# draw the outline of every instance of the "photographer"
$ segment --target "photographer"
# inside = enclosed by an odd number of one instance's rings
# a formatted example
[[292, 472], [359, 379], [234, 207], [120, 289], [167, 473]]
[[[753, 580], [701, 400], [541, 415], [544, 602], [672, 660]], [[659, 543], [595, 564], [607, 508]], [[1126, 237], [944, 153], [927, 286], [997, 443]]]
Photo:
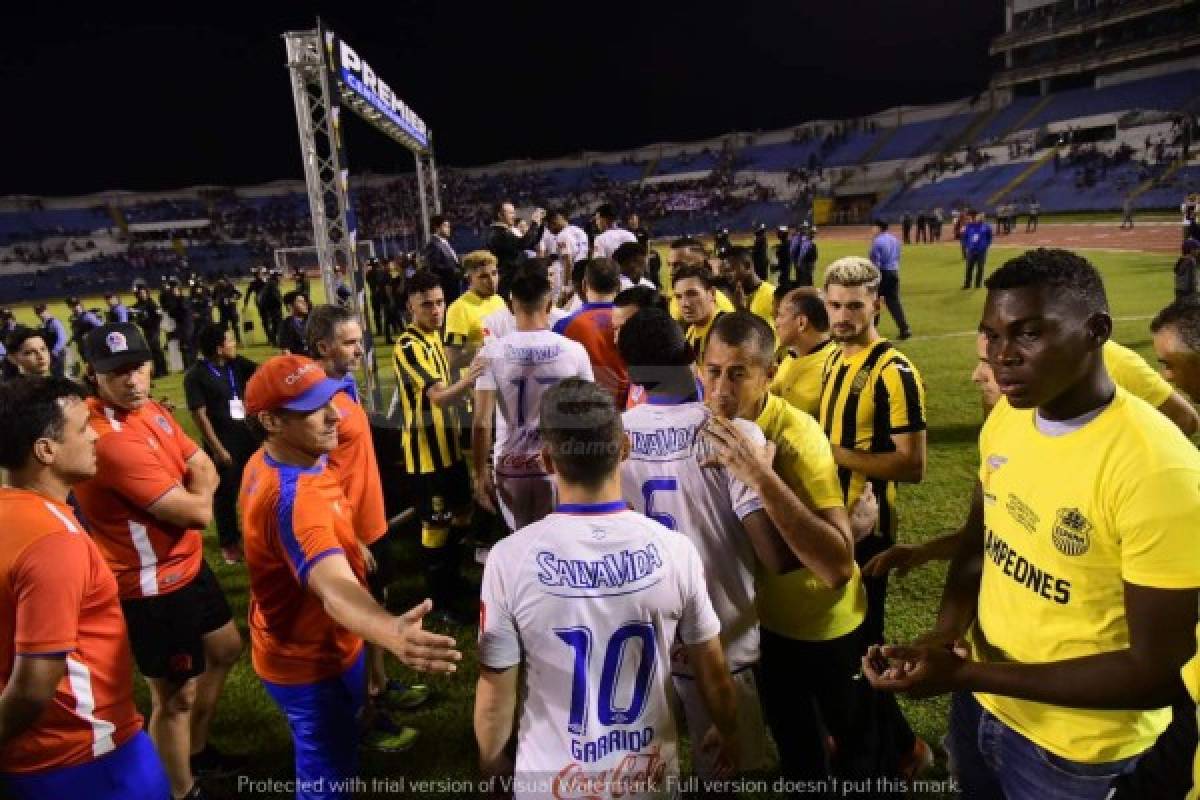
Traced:
[[166, 279], [159, 299], [159, 303], [164, 313], [172, 320], [174, 329], [167, 337], [177, 341], [184, 367], [190, 367], [194, 359], [192, 346], [194, 329], [193, 318], [189, 304], [180, 294], [178, 279]]
[[143, 284], [137, 284], [134, 289], [136, 300], [131, 309], [131, 318], [142, 330], [151, 352], [156, 377], [168, 375], [168, 369], [160, 338], [160, 330], [162, 318], [162, 313], [159, 307], [151, 297], [147, 287]]
[[217, 308], [219, 326], [226, 328], [232, 332], [239, 346], [242, 345], [238, 300], [242, 297], [241, 293], [231, 282], [228, 278], [223, 275], [218, 279], [213, 292], [213, 299]]
[[515, 207], [511, 201], [502, 201], [496, 208], [496, 217], [489, 229], [485, 247], [497, 258], [500, 280], [499, 293], [503, 296], [507, 294], [508, 285], [518, 264], [524, 258], [525, 250], [535, 250], [543, 235], [543, 221], [545, 214], [543, 209], [535, 209], [531, 216], [530, 229], [521, 237], [515, 231], [517, 220]]
[[267, 340], [271, 345], [277, 345], [280, 326], [283, 318], [283, 306], [282, 291], [280, 285], [282, 278], [282, 271], [272, 270], [257, 297], [257, 306]]
[[793, 285], [791, 281], [791, 273], [792, 265], [790, 232], [788, 226], [779, 226], [777, 230], [778, 243], [775, 247], [776, 264], [779, 274], [778, 285], [783, 286]]

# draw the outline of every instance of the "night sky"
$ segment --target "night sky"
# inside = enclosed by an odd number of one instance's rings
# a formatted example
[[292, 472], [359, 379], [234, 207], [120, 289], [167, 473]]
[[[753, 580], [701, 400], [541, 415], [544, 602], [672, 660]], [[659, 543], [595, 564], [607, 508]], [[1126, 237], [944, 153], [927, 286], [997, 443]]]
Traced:
[[[288, 3], [281, 11], [253, 1], [219, 11], [214, 6], [180, 3], [149, 17], [115, 9], [122, 4], [92, 4], [92, 16], [46, 1], [8, 10], [0, 66], [6, 113], [0, 127], [0, 194], [65, 195], [112, 189], [168, 189], [197, 184], [246, 184], [302, 177], [293, 109], [281, 32], [312, 27], [317, 14], [359, 52], [434, 131], [438, 164], [468, 166], [511, 158], [546, 157], [708, 137], [734, 130], [770, 130], [812, 119], [848, 117], [896, 105], [938, 102], [974, 94], [986, 88], [989, 73], [988, 40], [1003, 28], [1001, 0], [866, 0], [706, 3], [472, 3], [432, 0], [417, 4]], [[355, 119], [348, 131], [350, 171], [411, 172], [411, 156]]]

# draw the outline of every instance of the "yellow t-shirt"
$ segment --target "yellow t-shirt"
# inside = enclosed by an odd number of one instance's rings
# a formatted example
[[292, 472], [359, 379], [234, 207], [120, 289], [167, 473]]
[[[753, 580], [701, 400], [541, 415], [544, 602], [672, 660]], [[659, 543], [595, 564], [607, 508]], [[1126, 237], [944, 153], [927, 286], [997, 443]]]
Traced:
[[[761, 569], [756, 577], [756, 602], [761, 626], [781, 636], [804, 641], [825, 641], [850, 633], [862, 623], [866, 610], [866, 596], [857, 564], [851, 579], [839, 589], [828, 589], [807, 567], [777, 576]], [[777, 445], [774, 468], [786, 484], [818, 510], [843, 506], [842, 493], [830, 445], [816, 421], [809, 415], [794, 408], [781, 398], [769, 394], [763, 410], [756, 421], [768, 439]]]
[[775, 285], [763, 280], [757, 289], [748, 299], [748, 306], [750, 311], [764, 320], [774, 331], [775, 327], [774, 316], [774, 299]]
[[[733, 303], [726, 297], [724, 293], [718, 290], [714, 292], [716, 312], [731, 312], [735, 310]], [[671, 296], [669, 308], [669, 312], [673, 319], [677, 321], [682, 321], [682, 316], [677, 301]]]
[[690, 325], [685, 332], [685, 341], [694, 354], [694, 363], [702, 365], [709, 332], [716, 321], [724, 312], [717, 310], [704, 325]]
[[1136, 352], [1109, 339], [1103, 346], [1102, 355], [1105, 366], [1114, 382], [1119, 386], [1156, 408], [1162, 405], [1173, 393], [1172, 386]]
[[485, 317], [505, 307], [503, 299], [496, 293], [485, 299], [471, 291], [467, 291], [452, 303], [447, 312], [445, 331], [445, 344], [458, 347], [466, 346], [477, 349], [483, 345], [483, 321]]
[[770, 392], [783, 398], [796, 408], [815, 417], [819, 412], [825, 364], [838, 351], [835, 344], [830, 338], [811, 352], [800, 356], [787, 355], [778, 369], [770, 387]]
[[[984, 494], [985, 546], [976, 625], [971, 634], [976, 659], [989, 662], [1042, 663], [1061, 661], [1129, 647], [1122, 582], [1163, 589], [1200, 587], [1200, 547], [1196, 547], [1196, 521], [1200, 512], [1200, 454], [1166, 417], [1121, 388], [1108, 408], [1084, 426], [1060, 436], [1049, 436], [1036, 429], [1033, 410], [1015, 410], [1003, 398], [986, 420], [980, 439], [980, 477]], [[1058, 756], [1082, 763], [1103, 763], [1132, 756], [1150, 747], [1171, 719], [1170, 708], [1147, 711], [1076, 709], [979, 692], [978, 702], [1013, 729]]]
[[[1189, 694], [1195, 702], [1200, 703], [1200, 652], [1184, 665], [1181, 671], [1181, 676]], [[1187, 796], [1187, 800], [1200, 800], [1200, 749], [1199, 747], [1193, 761], [1193, 784]], [[1195, 632], [1200, 642], [1200, 625]], [[1198, 707], [1196, 713], [1200, 716], [1200, 707]]]

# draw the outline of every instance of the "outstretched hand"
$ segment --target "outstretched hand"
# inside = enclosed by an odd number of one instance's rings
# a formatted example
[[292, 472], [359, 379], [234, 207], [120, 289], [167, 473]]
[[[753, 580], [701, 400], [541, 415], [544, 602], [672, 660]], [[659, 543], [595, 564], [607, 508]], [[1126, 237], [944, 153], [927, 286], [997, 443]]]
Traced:
[[423, 630], [423, 619], [433, 608], [432, 601], [427, 598], [421, 603], [394, 619], [397, 627], [394, 639], [386, 643], [388, 649], [405, 665], [415, 670], [425, 672], [455, 673], [457, 668], [456, 663], [463, 658], [454, 638]]

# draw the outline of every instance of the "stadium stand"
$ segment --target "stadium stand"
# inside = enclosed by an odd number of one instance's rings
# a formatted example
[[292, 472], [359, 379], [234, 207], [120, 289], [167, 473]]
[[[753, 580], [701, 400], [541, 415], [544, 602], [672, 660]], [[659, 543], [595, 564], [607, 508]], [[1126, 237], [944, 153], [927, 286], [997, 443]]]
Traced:
[[[1043, 212], [1118, 210], [1129, 197], [1137, 208], [1177, 208], [1182, 196], [1200, 189], [1200, 165], [1187, 128], [1200, 129], [1200, 70], [1190, 63], [1182, 68], [1093, 88], [1069, 88], [1042, 96], [1000, 94], [933, 107], [889, 110], [865, 118], [807, 123], [794, 129], [754, 134], [736, 133], [699, 143], [649, 145], [627, 153], [589, 154], [544, 163], [524, 161], [468, 170], [442, 169], [442, 206], [453, 222], [452, 242], [461, 253], [481, 245], [496, 202], [510, 198], [519, 208], [564, 206], [576, 224], [587, 227], [593, 209], [603, 201], [636, 213], [659, 236], [792, 223], [810, 213], [814, 196], [855, 196], [855, 205], [836, 208], [827, 221], [864, 221], [866, 213], [896, 219], [906, 213], [974, 206], [990, 212], [996, 204], [1038, 201]], [[270, 263], [275, 248], [312, 245], [307, 195], [299, 182], [278, 183], [241, 189], [207, 187], [145, 196], [121, 191], [70, 200], [0, 197], [0, 301], [48, 296], [65, 290], [127, 288], [132, 276], [156, 284], [160, 276], [182, 269], [243, 274], [255, 263]], [[357, 176], [350, 186], [361, 238], [375, 239], [386, 252], [419, 249], [414, 177]]]

